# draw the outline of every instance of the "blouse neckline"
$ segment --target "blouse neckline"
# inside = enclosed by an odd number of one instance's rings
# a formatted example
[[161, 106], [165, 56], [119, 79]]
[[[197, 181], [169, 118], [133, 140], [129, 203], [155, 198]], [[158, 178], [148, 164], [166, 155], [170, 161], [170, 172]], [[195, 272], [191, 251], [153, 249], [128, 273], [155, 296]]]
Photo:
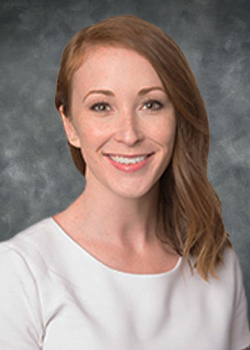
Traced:
[[151, 278], [164, 277], [168, 276], [172, 274], [177, 270], [178, 270], [180, 266], [182, 261], [182, 257], [180, 256], [175, 266], [170, 270], [165, 272], [152, 274], [140, 274], [127, 272], [116, 269], [109, 266], [104, 263], [96, 257], [93, 255], [87, 250], [81, 246], [71, 238], [53, 218], [54, 217], [50, 217], [50, 219], [54, 226], [68, 241], [80, 251], [89, 259], [91, 260], [102, 268], [111, 273], [120, 275], [129, 276], [135, 278]]

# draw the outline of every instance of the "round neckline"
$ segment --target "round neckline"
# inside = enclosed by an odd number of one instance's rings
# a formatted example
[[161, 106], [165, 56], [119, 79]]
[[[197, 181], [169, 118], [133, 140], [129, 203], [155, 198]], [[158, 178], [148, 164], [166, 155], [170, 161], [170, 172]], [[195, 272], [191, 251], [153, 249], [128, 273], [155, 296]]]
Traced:
[[136, 278], [153, 278], [169, 276], [177, 270], [181, 264], [182, 260], [182, 258], [180, 255], [177, 262], [174, 267], [170, 270], [165, 272], [152, 274], [140, 274], [127, 272], [116, 269], [109, 266], [104, 263], [99, 259], [93, 255], [87, 250], [81, 246], [71, 237], [67, 233], [54, 219], [53, 217], [50, 217], [50, 220], [53, 224], [58, 230], [58, 231], [62, 233], [64, 237], [70, 241], [75, 247], [96, 264], [100, 266], [106, 270], [114, 274], [122, 275]]

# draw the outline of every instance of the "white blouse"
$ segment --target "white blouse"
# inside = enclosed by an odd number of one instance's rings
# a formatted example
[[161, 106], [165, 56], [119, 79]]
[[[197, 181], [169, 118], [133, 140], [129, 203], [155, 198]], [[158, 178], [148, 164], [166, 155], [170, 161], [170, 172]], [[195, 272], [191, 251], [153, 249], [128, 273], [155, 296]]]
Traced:
[[74, 242], [56, 223], [52, 218], [47, 218], [23, 231], [10, 240], [0, 243], [0, 350], [7, 350], [114, 350], [161, 350], [165, 349], [176, 350], [237, 350], [246, 348], [250, 343], [250, 335], [247, 317], [247, 303], [238, 259], [234, 251], [228, 248], [225, 253], [225, 265], [220, 267], [217, 272], [219, 280], [212, 278], [208, 284], [196, 272], [192, 274], [186, 261], [180, 258], [174, 269], [169, 272], [158, 274], [131, 274], [117, 271], [106, 266]]

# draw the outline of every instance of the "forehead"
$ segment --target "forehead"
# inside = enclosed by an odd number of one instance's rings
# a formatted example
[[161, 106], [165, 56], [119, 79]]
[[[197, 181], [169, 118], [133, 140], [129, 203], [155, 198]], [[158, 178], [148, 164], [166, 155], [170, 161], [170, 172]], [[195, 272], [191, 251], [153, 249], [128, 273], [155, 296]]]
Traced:
[[145, 85], [157, 84], [162, 86], [161, 81], [153, 67], [147, 58], [132, 50], [124, 47], [110, 46], [97, 46], [88, 48], [85, 53], [83, 61], [79, 68], [74, 74], [72, 84], [73, 88], [81, 87], [91, 85], [113, 84], [117, 83], [118, 86], [122, 84], [123, 86], [128, 84]]

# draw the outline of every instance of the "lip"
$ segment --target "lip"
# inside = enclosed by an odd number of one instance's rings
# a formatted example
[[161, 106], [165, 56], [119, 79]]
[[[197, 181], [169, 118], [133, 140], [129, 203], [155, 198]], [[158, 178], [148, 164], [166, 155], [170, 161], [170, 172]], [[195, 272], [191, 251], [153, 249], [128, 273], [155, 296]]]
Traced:
[[105, 153], [104, 156], [120, 157], [129, 158], [144, 157], [148, 157], [152, 155], [153, 153], [152, 151], [151, 153], [135, 154], [125, 154]]
[[[109, 161], [111, 165], [115, 167], [117, 169], [124, 172], [129, 173], [135, 172], [141, 170], [150, 160], [154, 154], [155, 153], [143, 154], [135, 154], [131, 155], [117, 154], [110, 153], [108, 154], [104, 154], [105, 158]], [[143, 161], [133, 164], [127, 165], [129, 164], [124, 164], [116, 162], [108, 156], [119, 157], [130, 158], [143, 157], [147, 156], [146, 157]]]

